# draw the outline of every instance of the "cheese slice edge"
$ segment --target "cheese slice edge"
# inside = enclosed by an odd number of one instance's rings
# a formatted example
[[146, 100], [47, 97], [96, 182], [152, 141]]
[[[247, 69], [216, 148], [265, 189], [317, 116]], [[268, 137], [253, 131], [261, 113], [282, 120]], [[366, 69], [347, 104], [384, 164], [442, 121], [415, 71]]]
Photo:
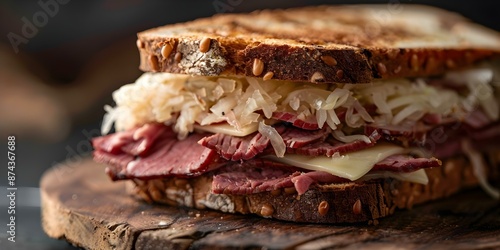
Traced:
[[412, 172], [407, 173], [403, 173], [387, 171], [373, 171], [366, 174], [366, 175], [359, 179], [360, 181], [364, 181], [372, 179], [391, 178], [403, 181], [407, 181], [415, 183], [423, 184], [424, 185], [428, 184], [429, 179], [424, 169], [419, 169], [419, 170]]
[[242, 137], [253, 133], [257, 131], [258, 129], [258, 123], [253, 123], [244, 127], [237, 129], [227, 123], [219, 123], [221, 124], [202, 125], [204, 126], [198, 125], [194, 125], [194, 128], [198, 130], [213, 133], [218, 133], [225, 134], [233, 136]]

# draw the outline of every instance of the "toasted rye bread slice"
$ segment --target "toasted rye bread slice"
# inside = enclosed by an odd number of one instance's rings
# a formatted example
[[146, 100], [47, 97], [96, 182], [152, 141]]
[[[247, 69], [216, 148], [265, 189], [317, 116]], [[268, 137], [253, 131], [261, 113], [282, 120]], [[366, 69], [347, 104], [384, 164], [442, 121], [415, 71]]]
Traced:
[[[296, 222], [323, 223], [350, 223], [376, 220], [394, 213], [396, 208], [403, 209], [410, 208], [414, 205], [449, 196], [465, 188], [476, 186], [479, 180], [474, 176], [472, 167], [464, 157], [457, 157], [443, 161], [443, 167], [426, 170], [430, 181], [427, 185], [418, 184], [390, 179], [383, 179], [360, 183], [317, 185], [308, 190], [305, 194], [298, 196], [294, 188], [290, 188], [248, 195], [238, 195], [216, 194], [211, 193], [211, 185], [212, 179], [209, 175], [188, 179], [173, 178], [144, 181], [134, 180], [129, 187], [131, 193], [148, 202], [156, 202], [176, 206], [183, 206], [201, 209], [208, 208], [231, 213], [254, 214], [261, 216]], [[499, 171], [500, 155], [498, 150], [487, 155], [490, 166], [487, 172], [490, 178], [497, 179], [500, 175]]]
[[251, 76], [298, 81], [352, 83], [367, 83], [376, 78], [386, 78], [425, 76], [441, 74], [447, 70], [465, 67], [488, 58], [500, 56], [500, 35], [494, 31], [473, 23], [456, 14], [431, 7], [415, 5], [386, 5], [325, 6], [300, 8], [285, 10], [267, 10], [244, 14], [225, 14], [184, 23], [155, 28], [139, 33], [137, 43], [140, 53], [140, 69], [144, 71], [165, 72], [210, 76], [221, 75], [232, 75]]

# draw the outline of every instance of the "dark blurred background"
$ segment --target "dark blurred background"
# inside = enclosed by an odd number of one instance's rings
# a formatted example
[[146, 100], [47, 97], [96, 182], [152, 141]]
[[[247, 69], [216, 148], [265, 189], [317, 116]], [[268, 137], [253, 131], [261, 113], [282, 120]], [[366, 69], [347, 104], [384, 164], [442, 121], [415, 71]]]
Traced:
[[393, 0], [379, 1], [347, 1], [221, 0], [184, 1], [108, 0], [99, 1], [51, 0], [30, 1], [2, 0], [0, 7], [0, 142], [7, 146], [7, 135], [15, 135], [17, 139], [16, 185], [19, 189], [18, 196], [18, 242], [9, 245], [3, 226], [7, 220], [7, 200], [5, 196], [7, 181], [6, 147], [1, 147], [5, 152], [0, 152], [1, 166], [5, 166], [0, 173], [0, 249], [58, 249], [71, 248], [65, 243], [47, 238], [40, 229], [38, 184], [43, 172], [59, 163], [81, 160], [91, 152], [88, 138], [98, 135], [104, 104], [112, 104], [111, 92], [120, 86], [134, 81], [141, 73], [138, 69], [138, 55], [136, 47], [136, 33], [145, 29], [166, 24], [185, 21], [224, 12], [229, 13], [245, 12], [265, 8], [280, 8], [324, 4], [378, 3], [386, 4], [397, 3], [427, 4], [458, 12], [476, 22], [500, 31], [500, 2], [487, 0], [465, 1], [397, 1]]

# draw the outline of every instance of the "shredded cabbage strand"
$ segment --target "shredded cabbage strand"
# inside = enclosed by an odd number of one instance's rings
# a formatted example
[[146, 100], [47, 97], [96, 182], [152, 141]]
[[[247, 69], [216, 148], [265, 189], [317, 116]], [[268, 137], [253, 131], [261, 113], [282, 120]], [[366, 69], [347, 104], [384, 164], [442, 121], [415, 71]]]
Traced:
[[286, 151], [286, 146], [281, 136], [274, 127], [267, 125], [262, 121], [260, 123], [259, 121], [258, 131], [265, 137], [269, 139], [277, 157], [284, 157], [284, 155]]
[[496, 199], [500, 199], [500, 191], [488, 183], [488, 179], [486, 171], [486, 165], [484, 162], [481, 154], [472, 148], [469, 141], [466, 139], [462, 141], [462, 148], [464, 152], [467, 156], [472, 166], [474, 174], [477, 178], [481, 187], [487, 193], [492, 197]]

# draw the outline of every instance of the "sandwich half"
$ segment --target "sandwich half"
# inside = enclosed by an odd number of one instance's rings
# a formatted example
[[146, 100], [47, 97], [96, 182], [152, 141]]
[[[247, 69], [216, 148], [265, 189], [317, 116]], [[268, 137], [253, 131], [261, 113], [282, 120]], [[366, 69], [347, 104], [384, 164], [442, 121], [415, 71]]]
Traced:
[[141, 60], [140, 67], [145, 73], [134, 83], [123, 86], [114, 92], [115, 107], [107, 106], [102, 128], [103, 136], [93, 139], [94, 160], [107, 164], [106, 172], [112, 180], [130, 180], [132, 194], [146, 201], [233, 213], [251, 214], [288, 221], [320, 223], [346, 223], [376, 220], [413, 205], [448, 196], [462, 189], [479, 185], [494, 198], [500, 198], [495, 182], [499, 178], [500, 146], [499, 99], [500, 93], [499, 70], [500, 34], [475, 24], [456, 14], [426, 6], [403, 5], [391, 9], [386, 5], [355, 5], [310, 7], [282, 10], [266, 10], [245, 14], [226, 14], [179, 24], [164, 26], [139, 33], [137, 43]]

